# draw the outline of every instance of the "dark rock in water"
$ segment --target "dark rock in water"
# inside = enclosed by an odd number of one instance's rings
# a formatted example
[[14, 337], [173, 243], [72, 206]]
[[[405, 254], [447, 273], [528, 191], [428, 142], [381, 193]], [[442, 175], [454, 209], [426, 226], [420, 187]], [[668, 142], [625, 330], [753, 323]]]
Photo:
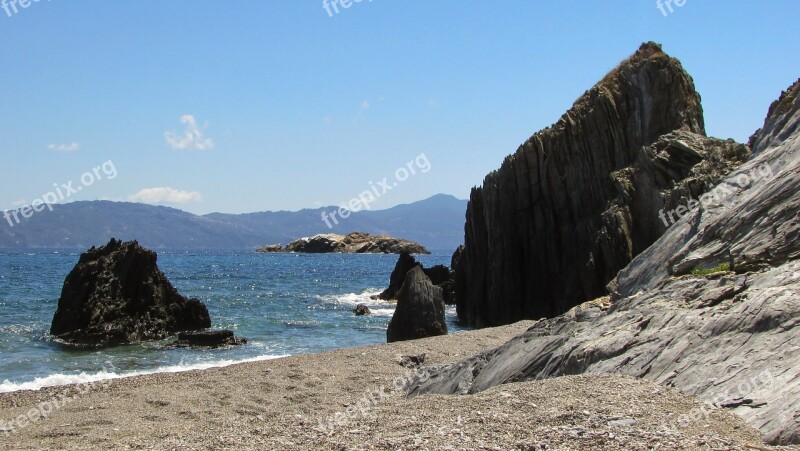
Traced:
[[443, 290], [443, 300], [446, 305], [455, 305], [456, 301], [455, 297], [456, 287], [456, 275], [454, 271], [450, 271], [450, 278], [449, 278], [438, 286]]
[[446, 267], [442, 265], [438, 265], [431, 268], [426, 268], [413, 257], [407, 253], [402, 253], [398, 259], [394, 269], [390, 276], [390, 280], [389, 287], [376, 297], [377, 299], [388, 300], [392, 300], [396, 299], [400, 289], [409, 271], [415, 267], [420, 266], [433, 284], [443, 289], [443, 297], [445, 304], [450, 305], [454, 304], [455, 300], [455, 274]]
[[430, 268], [423, 268], [424, 272], [431, 280], [434, 285], [443, 289], [443, 299], [446, 305], [455, 305], [455, 273], [445, 266], [443, 265], [437, 265]]
[[430, 268], [425, 268], [424, 271], [429, 278], [433, 284], [438, 286], [446, 282], [450, 279], [450, 269], [443, 265], [437, 265]]
[[378, 297], [383, 300], [392, 300], [396, 299], [408, 272], [415, 267], [422, 265], [417, 262], [415, 258], [408, 253], [405, 252], [400, 254], [400, 255], [394, 269], [391, 273], [389, 287], [381, 293]]
[[398, 295], [398, 301], [396, 309], [387, 329], [387, 339], [389, 343], [398, 341], [411, 340], [433, 336], [447, 334], [447, 329], [444, 312], [445, 307], [443, 301], [441, 288], [434, 286], [424, 272], [421, 267], [415, 266], [407, 275]]
[[282, 252], [313, 253], [359, 253], [400, 254], [405, 252], [415, 254], [429, 254], [430, 252], [418, 243], [385, 235], [372, 235], [362, 232], [354, 232], [347, 235], [329, 234], [321, 234], [296, 240], [285, 247]]
[[465, 247], [454, 258], [456, 301], [459, 318], [465, 323], [479, 327], [506, 324], [519, 320], [556, 316], [585, 301], [606, 294], [605, 285], [640, 252], [667, 230], [659, 217], [659, 209], [677, 206], [715, 185], [724, 173], [747, 157], [746, 146], [705, 138], [702, 108], [692, 80], [678, 61], [666, 55], [658, 44], [647, 43], [582, 96], [557, 123], [530, 138], [494, 172], [487, 175], [482, 187], [473, 189], [466, 214]]
[[[726, 176], [711, 192], [726, 193], [702, 209], [686, 215], [623, 269], [609, 285], [611, 296], [584, 303], [555, 318], [539, 321], [524, 333], [500, 347], [453, 364], [430, 368], [429, 374], [410, 383], [409, 394], [475, 393], [505, 383], [587, 373], [618, 373], [653, 380], [729, 410], [760, 431], [768, 443], [775, 445], [800, 444], [800, 267], [800, 84], [800, 79], [772, 106], [764, 128], [751, 140], [755, 157]], [[700, 270], [720, 267], [734, 270], [709, 273]]]
[[261, 253], [272, 253], [281, 252], [283, 247], [279, 244], [275, 244], [273, 245], [266, 245], [259, 248], [256, 252]]
[[247, 344], [247, 340], [243, 338], [236, 338], [232, 330], [215, 330], [213, 331], [196, 331], [182, 332], [178, 334], [178, 339], [175, 343], [175, 347], [207, 347], [214, 348]]
[[50, 334], [69, 343], [97, 345], [111, 345], [165, 338], [178, 332], [209, 328], [211, 323], [207, 308], [198, 299], [188, 299], [180, 295], [157, 267], [157, 254], [139, 246], [136, 241], [123, 243], [113, 239], [105, 246], [92, 248], [81, 256], [77, 264], [66, 278], [52, 323]]
[[353, 312], [356, 316], [360, 316], [369, 315], [372, 313], [368, 306], [364, 304], [358, 304], [353, 311]]

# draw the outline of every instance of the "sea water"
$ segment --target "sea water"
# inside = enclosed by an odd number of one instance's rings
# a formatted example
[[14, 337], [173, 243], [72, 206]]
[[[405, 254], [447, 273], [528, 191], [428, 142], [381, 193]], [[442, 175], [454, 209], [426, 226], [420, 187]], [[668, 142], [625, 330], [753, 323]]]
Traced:
[[[78, 261], [79, 253], [65, 250], [0, 252], [0, 392], [5, 392], [149, 373], [185, 371], [370, 344], [385, 343], [388, 323], [394, 311], [392, 303], [369, 299], [386, 287], [397, 259], [395, 255], [308, 254], [259, 254], [252, 252], [159, 252], [157, 264], [182, 295], [200, 299], [208, 306], [213, 328], [234, 330], [235, 335], [249, 339], [247, 345], [211, 350], [172, 348], [172, 339], [98, 349], [63, 346], [49, 335], [49, 329], [65, 277]], [[449, 263], [451, 252], [441, 251], [417, 257], [426, 267]], [[457, 324], [454, 308], [447, 308], [447, 324], [451, 332], [463, 329]], [[351, 310], [359, 303], [368, 304], [373, 315], [356, 317]]]

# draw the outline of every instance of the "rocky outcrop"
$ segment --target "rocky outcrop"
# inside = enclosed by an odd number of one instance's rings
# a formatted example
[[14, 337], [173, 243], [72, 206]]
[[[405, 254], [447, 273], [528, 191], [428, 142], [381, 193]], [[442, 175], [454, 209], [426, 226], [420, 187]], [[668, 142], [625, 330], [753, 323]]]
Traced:
[[235, 337], [234, 332], [229, 330], [217, 330], [213, 331], [198, 331], [182, 332], [178, 334], [178, 338], [175, 344], [175, 347], [216, 348], [243, 345], [247, 343], [247, 339]]
[[432, 284], [443, 289], [443, 297], [445, 304], [450, 305], [454, 304], [455, 300], [455, 273], [443, 265], [437, 265], [430, 268], [426, 268], [408, 253], [401, 253], [393, 271], [390, 276], [390, 280], [389, 287], [377, 296], [376, 299], [389, 300], [397, 299], [398, 294], [405, 280], [406, 276], [410, 270], [416, 267], [422, 268], [426, 276], [430, 279]]
[[447, 329], [444, 312], [444, 305], [441, 288], [433, 285], [420, 266], [416, 266], [408, 272], [398, 296], [397, 306], [387, 330], [387, 342], [403, 341], [447, 334]]
[[97, 248], [93, 247], [81, 256], [77, 264], [66, 278], [51, 327], [51, 335], [68, 343], [99, 345], [111, 345], [165, 338], [178, 332], [208, 328], [211, 324], [207, 308], [198, 299], [188, 299], [180, 295], [157, 267], [157, 254], [139, 246], [137, 242], [123, 242], [112, 239], [107, 245]]
[[396, 299], [398, 294], [409, 271], [414, 268], [421, 265], [415, 258], [408, 253], [401, 253], [395, 266], [395, 267], [390, 276], [390, 282], [388, 288], [378, 295], [378, 298], [384, 300], [392, 300]]
[[353, 312], [355, 316], [362, 316], [369, 315], [372, 313], [368, 306], [365, 304], [359, 304], [354, 308]]
[[[585, 373], [621, 373], [656, 381], [732, 411], [759, 430], [769, 444], [800, 444], [800, 310], [800, 126], [800, 80], [774, 103], [763, 129], [752, 140], [755, 157], [731, 173], [716, 188], [706, 204], [685, 215], [650, 247], [635, 258], [608, 286], [613, 295], [577, 306], [562, 316], [540, 321], [523, 334], [499, 348], [454, 364], [431, 368], [430, 379], [414, 381], [408, 389], [411, 396], [426, 393], [474, 393], [502, 383]], [[713, 274], [702, 275], [712, 268], [720, 269]]]
[[257, 249], [256, 252], [261, 253], [273, 253], [280, 252], [284, 249], [282, 249], [282, 245], [278, 244], [274, 244], [272, 245], [265, 245]]
[[412, 254], [429, 254], [430, 252], [418, 243], [385, 235], [372, 235], [361, 232], [354, 232], [347, 235], [327, 234], [321, 234], [296, 240], [283, 248], [282, 252], [313, 253], [353, 253], [400, 254], [404, 252]]
[[458, 314], [461, 321], [478, 327], [504, 324], [523, 319], [553, 317], [582, 302], [606, 294], [605, 285], [640, 252], [654, 242], [668, 228], [658, 215], [662, 208], [668, 212], [690, 198], [696, 198], [721, 180], [721, 176], [747, 157], [747, 146], [705, 138], [702, 108], [692, 80], [677, 60], [666, 55], [657, 44], [647, 43], [581, 97], [556, 124], [534, 135], [502, 163], [501, 168], [487, 176], [481, 188], [472, 189], [466, 217], [465, 246], [454, 260]]

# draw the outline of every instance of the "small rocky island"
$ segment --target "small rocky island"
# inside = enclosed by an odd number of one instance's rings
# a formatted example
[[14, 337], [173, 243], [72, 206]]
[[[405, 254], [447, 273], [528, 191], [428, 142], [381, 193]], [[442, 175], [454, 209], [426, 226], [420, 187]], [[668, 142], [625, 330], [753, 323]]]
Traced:
[[81, 255], [79, 261], [66, 278], [50, 330], [52, 336], [67, 344], [107, 346], [163, 339], [182, 332], [190, 332], [181, 337], [181, 346], [220, 346], [232, 344], [244, 344], [244, 340], [235, 340], [231, 331], [203, 331], [212, 325], [207, 307], [198, 299], [189, 299], [179, 294], [157, 266], [157, 254], [140, 246], [137, 241], [123, 242], [112, 238], [107, 245], [97, 248], [93, 247]]
[[266, 245], [258, 249], [258, 253], [276, 253], [280, 252], [291, 253], [340, 253], [363, 254], [399, 254], [403, 253], [416, 254], [431, 254], [428, 250], [419, 243], [386, 235], [373, 235], [363, 232], [354, 232], [347, 235], [331, 234], [319, 234], [312, 237], [306, 237], [298, 239], [283, 247], [279, 244]]

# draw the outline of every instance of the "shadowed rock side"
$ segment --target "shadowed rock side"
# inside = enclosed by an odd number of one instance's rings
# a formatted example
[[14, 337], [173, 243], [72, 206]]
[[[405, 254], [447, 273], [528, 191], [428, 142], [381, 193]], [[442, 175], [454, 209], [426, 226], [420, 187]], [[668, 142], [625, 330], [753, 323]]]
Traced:
[[81, 256], [77, 264], [66, 278], [51, 327], [51, 335], [70, 343], [98, 345], [111, 345], [165, 338], [178, 332], [203, 329], [211, 326], [208, 309], [198, 299], [188, 299], [180, 295], [158, 268], [156, 253], [140, 247], [136, 241], [124, 243], [113, 239], [106, 246], [92, 248]]
[[[474, 393], [499, 384], [573, 374], [617, 372], [653, 380], [729, 409], [759, 430], [770, 444], [800, 444], [800, 241], [800, 106], [798, 81], [773, 107], [762, 131], [752, 139], [756, 157], [730, 174], [713, 190], [727, 193], [727, 197], [683, 217], [649, 248], [633, 260], [609, 286], [612, 296], [585, 303], [558, 317], [540, 321], [521, 336], [496, 349], [452, 365], [433, 368], [430, 380], [417, 380], [408, 388], [411, 395], [426, 393]], [[693, 270], [713, 268], [723, 264], [734, 270], [702, 276]], [[775, 174], [769, 178], [757, 174]]]
[[403, 341], [447, 334], [444, 310], [445, 310], [441, 288], [434, 286], [425, 274], [420, 266], [415, 266], [407, 273], [402, 287], [398, 295], [397, 307], [388, 326], [387, 335], [387, 342]]
[[524, 318], [550, 317], [564, 312], [576, 304], [603, 294], [605, 286], [630, 260], [634, 252], [634, 242], [643, 246], [657, 233], [635, 236], [619, 222], [618, 214], [605, 215], [606, 209], [621, 195], [612, 173], [633, 166], [641, 150], [668, 132], [683, 130], [704, 135], [702, 108], [692, 80], [678, 61], [664, 54], [658, 44], [646, 43], [633, 55], [577, 100], [571, 109], [554, 125], [536, 134], [504, 161], [500, 169], [487, 176], [482, 187], [473, 189], [466, 214], [465, 247], [456, 266], [459, 280], [456, 289], [459, 318], [470, 325], [482, 326], [506, 324]]
[[329, 234], [321, 234], [310, 237], [301, 238], [292, 242], [282, 249], [279, 245], [268, 245], [257, 250], [262, 253], [275, 252], [322, 253], [362, 253], [395, 254], [407, 253], [414, 254], [431, 254], [426, 248], [418, 243], [385, 235], [372, 235], [362, 232], [354, 232], [347, 235]]

